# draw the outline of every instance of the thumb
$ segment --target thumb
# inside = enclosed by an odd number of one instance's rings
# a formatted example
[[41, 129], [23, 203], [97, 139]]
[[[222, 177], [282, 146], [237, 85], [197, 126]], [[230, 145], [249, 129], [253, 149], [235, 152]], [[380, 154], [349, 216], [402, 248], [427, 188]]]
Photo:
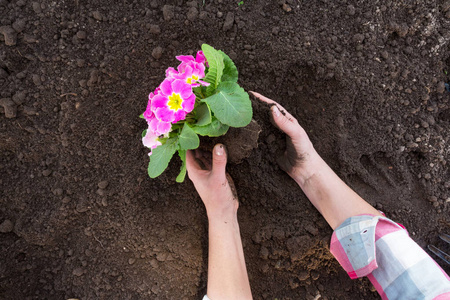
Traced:
[[277, 105], [273, 105], [271, 108], [272, 115], [273, 119], [273, 121], [278, 128], [288, 135], [293, 139], [295, 139], [298, 134], [301, 130], [301, 128], [297, 121], [294, 117], [284, 110], [282, 113]]
[[225, 146], [222, 144], [216, 144], [213, 150], [212, 168], [212, 172], [213, 176], [221, 176], [221, 175], [225, 176], [225, 172], [227, 161], [227, 155], [225, 150]]

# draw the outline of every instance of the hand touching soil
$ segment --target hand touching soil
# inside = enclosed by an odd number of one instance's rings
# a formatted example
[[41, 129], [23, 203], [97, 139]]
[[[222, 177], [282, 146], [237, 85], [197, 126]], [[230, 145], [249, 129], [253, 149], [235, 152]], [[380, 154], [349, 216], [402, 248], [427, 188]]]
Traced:
[[312, 176], [313, 169], [312, 166], [314, 161], [317, 160], [318, 156], [306, 132], [299, 124], [297, 120], [278, 103], [256, 92], [251, 92], [255, 97], [262, 101], [271, 105], [271, 120], [273, 124], [286, 134], [286, 150], [283, 156], [278, 158], [278, 163], [282, 169], [286, 172], [299, 184], [305, 181]]

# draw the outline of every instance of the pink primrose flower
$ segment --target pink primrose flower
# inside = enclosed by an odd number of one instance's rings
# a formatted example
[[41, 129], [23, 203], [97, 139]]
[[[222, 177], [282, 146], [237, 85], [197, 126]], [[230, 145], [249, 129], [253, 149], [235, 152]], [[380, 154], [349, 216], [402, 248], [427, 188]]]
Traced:
[[184, 56], [183, 55], [179, 56], [176, 56], [177, 59], [182, 62], [186, 63], [191, 62], [195, 62], [203, 64], [205, 64], [207, 63], [206, 58], [204, 55], [203, 50], [202, 52], [201, 50], [197, 52], [195, 59], [194, 58], [192, 55], [188, 55]]
[[208, 64], [205, 56], [203, 52], [203, 50], [202, 52], [201, 50], [197, 52], [195, 61], [198, 63], [202, 63], [206, 65], [204, 66], [208, 66]]
[[201, 85], [206, 86], [210, 84], [206, 82], [199, 79], [206, 77], [205, 76], [205, 68], [204, 64], [191, 61], [187, 63], [183, 63], [179, 65], [178, 70], [179, 73], [176, 78], [179, 79], [183, 80], [187, 83], [191, 85], [193, 87], [197, 87]]
[[[143, 145], [146, 147], [151, 148], [149, 149], [152, 150], [161, 145], [163, 144], [158, 140], [158, 135], [153, 132], [152, 131], [149, 127], [148, 129], [145, 136], [142, 139]], [[150, 150], [149, 156], [153, 153], [151, 151]]]
[[166, 78], [161, 84], [159, 93], [155, 95], [152, 100], [151, 109], [159, 121], [166, 122], [175, 123], [181, 120], [185, 119], [187, 113], [191, 112], [193, 110], [195, 102], [195, 96], [192, 91], [192, 86], [183, 80], [171, 78]]
[[151, 111], [152, 106], [152, 102], [155, 95], [159, 93], [160, 89], [161, 88], [157, 88], [154, 95], [154, 93], [150, 93], [149, 96], [148, 104], [146, 110], [143, 114], [143, 115], [149, 126], [149, 129], [154, 133], [159, 136], [167, 133], [171, 131], [171, 123], [169, 122], [165, 122], [158, 120], [152, 110]]
[[183, 55], [175, 57], [182, 63], [177, 67], [177, 70], [171, 67], [166, 70], [166, 77], [169, 78], [179, 79], [183, 80], [194, 87], [197, 87], [201, 85], [206, 86], [210, 85], [206, 82], [199, 79], [205, 78], [205, 69], [206, 59], [202, 51], [198, 51], [195, 59], [192, 55]]

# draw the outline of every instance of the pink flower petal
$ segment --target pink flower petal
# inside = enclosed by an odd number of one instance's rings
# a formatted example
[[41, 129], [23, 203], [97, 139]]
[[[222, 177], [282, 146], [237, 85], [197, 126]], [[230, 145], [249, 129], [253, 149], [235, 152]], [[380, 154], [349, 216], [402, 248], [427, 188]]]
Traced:
[[205, 66], [203, 64], [199, 63], [195, 63], [195, 71], [196, 75], [200, 78], [204, 78], [205, 76]]
[[158, 108], [167, 107], [168, 105], [168, 100], [169, 102], [168, 96], [163, 96], [165, 95], [157, 94], [152, 100], [151, 109], [154, 113]]
[[204, 55], [203, 50], [202, 52], [201, 50], [197, 52], [195, 61], [199, 63], [200, 63], [204, 64], [206, 61], [206, 57]]
[[154, 111], [157, 119], [164, 122], [173, 122], [175, 117], [174, 116], [174, 111], [172, 111], [167, 105], [166, 107], [162, 107], [158, 108]]
[[185, 99], [184, 100], [182, 104], [182, 106], [183, 110], [187, 112], [187, 113], [191, 112], [194, 108], [196, 96], [194, 95], [196, 94], [192, 94], [192, 95]]
[[178, 71], [173, 68], [174, 67], [169, 67], [166, 71], [166, 77], [171, 78], [176, 78], [174, 77], [178, 75]]
[[175, 123], [181, 120], [184, 120], [186, 117], [187, 112], [181, 109], [179, 110], [178, 111], [174, 113], [174, 119], [173, 123]]
[[175, 80], [172, 84], [172, 88], [174, 93], [180, 94], [180, 95], [183, 100], [188, 97], [191, 96], [192, 92], [192, 88], [190, 84], [186, 83], [185, 81], [179, 80]]
[[184, 56], [182, 55], [180, 56], [176, 56], [176, 59], [182, 62], [186, 62], [186, 63], [191, 61], [195, 61], [194, 57], [191, 55]]
[[171, 131], [171, 123], [169, 122], [164, 122], [160, 121], [158, 125], [158, 133], [161, 134], [165, 134]]
[[142, 139], [143, 145], [148, 148], [153, 149], [160, 145], [162, 145], [160, 141], [158, 139], [158, 135], [151, 131], [150, 128], [149, 128], [146, 133], [146, 134]]
[[171, 83], [172, 83], [174, 79], [168, 78], [166, 78], [161, 84], [160, 86], [160, 90], [163, 94], [168, 96], [172, 94], [172, 90]]
[[206, 81], [198, 80], [199, 83], [204, 86], [208, 86], [211, 84], [206, 82], [204, 82]]

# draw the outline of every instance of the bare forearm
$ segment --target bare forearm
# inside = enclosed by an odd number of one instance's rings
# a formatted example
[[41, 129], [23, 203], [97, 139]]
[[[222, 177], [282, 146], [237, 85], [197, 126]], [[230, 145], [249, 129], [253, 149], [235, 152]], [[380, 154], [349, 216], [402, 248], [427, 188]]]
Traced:
[[209, 220], [209, 252], [208, 275], [208, 282], [207, 293], [209, 298], [213, 300], [228, 299], [252, 299], [250, 287], [247, 273], [237, 217], [231, 217], [227, 219], [215, 220]]
[[346, 184], [342, 181], [318, 154], [314, 151], [306, 169], [308, 170], [303, 173], [298, 175], [295, 179], [311, 202], [319, 211], [333, 229], [339, 226], [346, 219], [353, 216], [361, 214], [369, 214], [380, 215], [380, 213], [357, 194]]

